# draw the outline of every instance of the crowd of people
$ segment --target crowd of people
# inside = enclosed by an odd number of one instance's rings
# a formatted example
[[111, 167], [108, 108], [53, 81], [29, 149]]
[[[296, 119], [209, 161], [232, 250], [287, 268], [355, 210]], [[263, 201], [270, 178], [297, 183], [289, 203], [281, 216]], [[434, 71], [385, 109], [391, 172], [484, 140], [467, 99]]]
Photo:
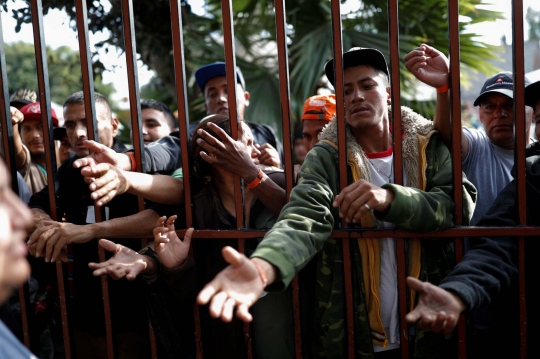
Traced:
[[[168, 106], [152, 99], [141, 101], [144, 166], [139, 174], [135, 154], [116, 138], [120, 126], [106, 97], [95, 93], [97, 141], [89, 140], [83, 92], [72, 93], [63, 103], [63, 127], [53, 109], [51, 114], [58, 151], [58, 184], [52, 209], [39, 101], [33, 91], [19, 90], [10, 99], [15, 154], [20, 202], [10, 191], [6, 167], [0, 163], [0, 301], [5, 303], [0, 312], [0, 358], [33, 358], [17, 339], [21, 335], [16, 317], [17, 295], [8, 300], [10, 291], [28, 280], [27, 247], [37, 287], [36, 293], [57, 293], [55, 261], [72, 263], [66, 272], [72, 281], [68, 310], [73, 356], [78, 359], [108, 357], [101, 277], [107, 276], [115, 358], [150, 358], [148, 318], [157, 337], [158, 358], [195, 358], [198, 339], [205, 358], [245, 358], [247, 350], [243, 322], [250, 322], [252, 355], [256, 359], [294, 358], [296, 354], [291, 280], [299, 273], [303, 358], [346, 358], [350, 340], [354, 343], [355, 357], [383, 359], [401, 358], [396, 238], [357, 238], [350, 242], [354, 337], [348, 338], [343, 243], [329, 237], [344, 221], [352, 228], [392, 228], [426, 233], [422, 238], [406, 239], [407, 292], [410, 358], [457, 358], [457, 337], [454, 332], [460, 312], [470, 313], [469, 357], [517, 357], [519, 345], [506, 331], [517, 323], [517, 241], [509, 237], [467, 239], [464, 260], [456, 265], [452, 241], [428, 234], [454, 226], [450, 99], [448, 58], [441, 52], [423, 43], [404, 58], [406, 68], [420, 81], [438, 90], [433, 122], [404, 106], [400, 110], [403, 156], [403, 185], [395, 184], [390, 81], [386, 59], [377, 48], [353, 48], [343, 53], [345, 118], [337, 118], [335, 95], [316, 95], [306, 99], [301, 118], [301, 128], [294, 140], [295, 186], [287, 199], [283, 147], [271, 126], [247, 121], [243, 114], [251, 99], [241, 69], [236, 69], [238, 132], [233, 135], [229, 115], [225, 62], [215, 62], [197, 69], [194, 78], [204, 97], [207, 117], [189, 125], [190, 178], [193, 222], [186, 231], [184, 181], [177, 121]], [[475, 102], [483, 130], [462, 127], [463, 197], [463, 225], [514, 226], [518, 224], [513, 173], [515, 147], [512, 73], [501, 72], [487, 79]], [[527, 212], [530, 225], [540, 224], [535, 211], [538, 143], [529, 136], [531, 121], [540, 122], [540, 82], [526, 83], [524, 120], [527, 133]], [[234, 176], [241, 178], [246, 228], [266, 230], [264, 237], [245, 240], [245, 252], [240, 254], [236, 240], [208, 238], [192, 240], [194, 230], [232, 230], [237, 228]], [[31, 344], [32, 351], [43, 359], [55, 358], [62, 345], [54, 313]], [[339, 189], [338, 122], [346, 122], [347, 152], [347, 188]], [[536, 294], [528, 289], [529, 337], [535, 338]], [[325, 64], [324, 72], [329, 82], [335, 86], [334, 59]], [[198, 309], [201, 338], [195, 338], [194, 304], [205, 306]], [[536, 241], [527, 241], [527, 254], [533, 256]], [[98, 246], [107, 251], [106, 261], [99, 261]], [[537, 348], [529, 345], [529, 355], [534, 358]], [[139, 210], [139, 197], [144, 198], [145, 210]], [[140, 238], [154, 238], [143, 247]], [[533, 271], [528, 271], [527, 283], [532, 283]], [[102, 221], [96, 220], [96, 208], [101, 212]]]

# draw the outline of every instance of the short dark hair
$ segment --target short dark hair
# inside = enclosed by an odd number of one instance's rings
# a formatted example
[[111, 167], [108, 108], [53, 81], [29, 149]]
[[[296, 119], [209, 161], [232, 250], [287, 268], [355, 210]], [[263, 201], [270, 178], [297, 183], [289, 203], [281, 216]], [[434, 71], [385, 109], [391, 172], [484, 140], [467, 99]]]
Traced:
[[[63, 105], [64, 108], [69, 105], [73, 104], [77, 104], [84, 103], [84, 93], [83, 91], [79, 91], [74, 93], [66, 98]], [[107, 112], [109, 118], [112, 117], [112, 112], [111, 107], [106, 97], [103, 95], [99, 93], [95, 92], [94, 94], [95, 102], [101, 104], [106, 108]]]
[[141, 110], [146, 109], [154, 109], [163, 113], [164, 114], [168, 124], [170, 126], [171, 130], [177, 127], [177, 122], [172, 112], [168, 106], [161, 102], [157, 101], [153, 99], [149, 99], [141, 101]]
[[217, 114], [208, 116], [201, 121], [194, 130], [191, 142], [191, 152], [193, 159], [194, 175], [198, 178], [208, 180], [208, 178], [212, 176], [212, 168], [210, 164], [203, 159], [200, 155], [202, 148], [197, 142], [197, 139], [201, 136], [196, 132], [200, 129], [204, 129], [209, 134], [221, 142], [219, 136], [208, 128], [208, 123], [213, 123], [225, 131], [231, 137], [231, 127], [229, 117], [228, 115]]

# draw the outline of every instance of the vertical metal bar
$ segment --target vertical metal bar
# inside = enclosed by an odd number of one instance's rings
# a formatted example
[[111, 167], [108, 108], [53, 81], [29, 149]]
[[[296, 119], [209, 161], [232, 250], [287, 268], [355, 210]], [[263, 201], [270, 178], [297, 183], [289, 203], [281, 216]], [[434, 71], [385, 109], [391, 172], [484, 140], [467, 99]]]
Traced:
[[[128, 83], [132, 133], [133, 139], [133, 145], [137, 168], [131, 168], [132, 171], [142, 172], [144, 167], [143, 144], [141, 109], [140, 104], [139, 87], [136, 52], [135, 27], [133, 21], [133, 8], [131, 0], [122, 0], [122, 17], [124, 41], [128, 76]], [[144, 206], [138, 209], [143, 210]]]
[[[390, 59], [391, 91], [392, 125], [394, 173], [394, 184], [403, 185], [402, 144], [401, 108], [400, 93], [399, 23], [398, 10], [398, 0], [388, 0], [388, 14]], [[402, 358], [408, 358], [409, 347], [408, 338], [408, 325], [405, 317], [407, 313], [406, 279], [407, 273], [405, 259], [405, 238], [400, 238], [396, 240], [398, 293], [400, 320], [400, 337]]]
[[[286, 34], [285, 0], [275, 0], [276, 27], [277, 35], [278, 64], [279, 70], [281, 109], [284, 146], [284, 150], [287, 155], [285, 156], [286, 194], [288, 199], [294, 183], [294, 174], [292, 158], [292, 153], [290, 107], [290, 96], [289, 77], [288, 56]], [[298, 276], [295, 276], [292, 283], [293, 299], [293, 305], [295, 345], [295, 354], [297, 359], [302, 359], [302, 342], [300, 320], [299, 287]]]
[[288, 64], [288, 57], [286, 33], [285, 4], [285, 0], [275, 0], [276, 27], [277, 33], [278, 66], [279, 70], [281, 110], [282, 117], [283, 139], [283, 144], [285, 153], [290, 155], [285, 156], [286, 184], [287, 199], [294, 184], [294, 174], [292, 158], [291, 126], [290, 105], [289, 69]]
[[[189, 121], [187, 91], [187, 84], [184, 61], [185, 57], [183, 37], [182, 10], [180, 1], [176, 0], [170, 0], [173, 54], [175, 75], [176, 92], [178, 108], [178, 119], [179, 123], [180, 142], [182, 150], [182, 162], [186, 220], [186, 224], [188, 228], [192, 226], [193, 221], [190, 176], [190, 167], [188, 141]], [[199, 306], [195, 303], [193, 308], [196, 346], [196, 359], [203, 359], [203, 353], [201, 335], [201, 327], [199, 311]], [[193, 256], [193, 245], [190, 249], [190, 255]]]
[[6, 66], [4, 44], [1, 17], [0, 20], [0, 122], [3, 144], [3, 153], [7, 168], [9, 168], [11, 173], [11, 187], [14, 192], [18, 193], [17, 169], [16, 167], [12, 125], [9, 101], [9, 94], [7, 70]]
[[[461, 142], [462, 134], [461, 111], [460, 84], [460, 61], [459, 14], [459, 0], [452, 0], [448, 1], [449, 35], [450, 71], [450, 93], [452, 120], [452, 148], [453, 188], [453, 199], [455, 204], [454, 215], [454, 224], [459, 225], [463, 224], [463, 203], [462, 170]], [[466, 358], [466, 325], [464, 315], [461, 315], [458, 324], [458, 356], [462, 359]], [[463, 238], [456, 238], [454, 243], [456, 262], [460, 262], [463, 255]]]
[[[88, 22], [86, 0], [76, 0], [76, 7], [77, 25], [83, 85], [84, 100], [85, 112], [87, 121], [87, 135], [88, 139], [93, 140], [99, 139], [98, 129], [96, 125], [96, 118], [95, 99], [92, 66], [89, 44]], [[111, 313], [109, 303], [108, 281], [106, 276], [102, 276], [101, 279], [104, 307], [106, 337], [107, 347], [107, 355], [109, 359], [113, 359], [114, 355], [112, 331]], [[103, 217], [101, 208], [96, 206], [95, 211], [95, 218], [96, 222], [101, 222]], [[105, 261], [105, 256], [104, 249], [98, 245], [99, 258], [100, 262]]]
[[[58, 181], [56, 167], [56, 152], [54, 146], [53, 126], [51, 116], [50, 92], [48, 79], [49, 77], [48, 72], [44, 31], [43, 18], [43, 9], [41, 0], [34, 0], [30, 2], [33, 27], [34, 42], [38, 83], [38, 89], [40, 96], [40, 103], [42, 118], [42, 124], [46, 157], [51, 160], [46, 163], [47, 177], [51, 215], [52, 220], [57, 220], [56, 198], [55, 194], [58, 187]], [[61, 261], [57, 261], [56, 266], [58, 284], [63, 335], [64, 339], [65, 354], [66, 358], [71, 358], [71, 353], [69, 335], [69, 330], [66, 304], [63, 268]]]
[[[124, 41], [128, 79], [128, 85], [130, 106], [131, 122], [131, 129], [134, 153], [136, 161], [136, 168], [130, 169], [133, 171], [144, 172], [143, 140], [141, 111], [139, 91], [139, 87], [136, 52], [136, 43], [133, 9], [131, 0], [122, 0], [122, 18]], [[150, 348], [152, 358], [157, 358], [157, 351], [155, 334], [152, 325], [149, 323]], [[138, 205], [139, 211], [145, 210], [144, 199], [142, 196], [138, 196]], [[147, 244], [147, 239], [141, 239], [142, 247]]]
[[[331, 6], [332, 24], [333, 42], [335, 91], [336, 95], [336, 115], [338, 119], [338, 144], [340, 191], [344, 189], [348, 185], [347, 166], [347, 149], [345, 111], [344, 87], [343, 49], [340, 0], [331, 0]], [[351, 267], [350, 252], [350, 238], [342, 238], [344, 274], [345, 284], [345, 298], [347, 330], [347, 341], [348, 357], [353, 359], [355, 354], [354, 347], [354, 316]], [[345, 227], [347, 224], [343, 218], [341, 225]]]
[[[526, 184], [525, 161], [525, 150], [526, 142], [524, 90], [525, 83], [524, 54], [523, 7], [523, 0], [513, 0], [512, 16], [513, 32], [512, 46], [513, 44], [514, 100], [515, 138], [515, 164], [516, 174], [514, 178], [516, 179], [518, 213], [520, 225], [526, 225]], [[520, 358], [527, 358], [527, 319], [526, 306], [525, 267], [525, 242], [524, 238], [519, 238], [518, 243], [519, 273], [520, 322]]]
[[[227, 84], [229, 112], [232, 136], [233, 139], [238, 139], [238, 107], [236, 87], [237, 82], [236, 75], [236, 65], [234, 41], [234, 33], [232, 9], [232, 4], [231, 0], [222, 0], [222, 12], [224, 41], [226, 70]], [[242, 182], [239, 176], [235, 175], [233, 177], [234, 185], [236, 218], [237, 224], [237, 228], [244, 228], [250, 225], [245, 223], [243, 200], [243, 195]], [[252, 359], [252, 350], [249, 325], [247, 322], [244, 326], [244, 333], [247, 350], [247, 358]], [[238, 247], [240, 252], [245, 253], [244, 239], [238, 239]]]

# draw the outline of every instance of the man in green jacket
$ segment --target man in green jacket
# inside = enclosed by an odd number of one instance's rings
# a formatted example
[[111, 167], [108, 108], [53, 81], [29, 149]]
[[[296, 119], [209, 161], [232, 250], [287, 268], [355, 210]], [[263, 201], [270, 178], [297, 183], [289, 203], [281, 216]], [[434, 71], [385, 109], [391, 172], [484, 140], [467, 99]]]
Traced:
[[[344, 54], [344, 87], [348, 156], [348, 186], [340, 193], [338, 177], [337, 122], [335, 118], [319, 135], [320, 142], [309, 152], [299, 173], [298, 184], [292, 191], [290, 201], [283, 209], [276, 223], [249, 259], [230, 248], [223, 249], [224, 258], [231, 264], [201, 291], [197, 301], [203, 305], [211, 300], [210, 311], [212, 316], [230, 321], [236, 306], [236, 316], [246, 321], [252, 320], [248, 309], [259, 297], [263, 290], [284, 290], [296, 275], [314, 256], [316, 261], [314, 329], [312, 356], [318, 358], [342, 358], [347, 356], [347, 343], [342, 242], [330, 238], [332, 230], [340, 227], [342, 217], [355, 228], [394, 228], [419, 232], [429, 232], [448, 228], [453, 225], [452, 174], [450, 154], [430, 121], [405, 107], [401, 107], [404, 186], [394, 184], [389, 81], [386, 60], [377, 49], [354, 48]], [[352, 240], [350, 248], [353, 288], [355, 358], [401, 358], [398, 304], [396, 249], [396, 238], [362, 238]], [[453, 267], [453, 252], [448, 239], [408, 239], [406, 260], [408, 275], [437, 284]], [[454, 354], [441, 348], [444, 337], [434, 337], [428, 333], [417, 333], [416, 357], [450, 357]], [[466, 223], [472, 215], [476, 192], [474, 186], [464, 178], [464, 217]], [[334, 65], [332, 60], [325, 65], [326, 76], [334, 85]], [[409, 304], [414, 303], [414, 293], [408, 293]], [[430, 348], [437, 349], [437, 356], [432, 356]]]

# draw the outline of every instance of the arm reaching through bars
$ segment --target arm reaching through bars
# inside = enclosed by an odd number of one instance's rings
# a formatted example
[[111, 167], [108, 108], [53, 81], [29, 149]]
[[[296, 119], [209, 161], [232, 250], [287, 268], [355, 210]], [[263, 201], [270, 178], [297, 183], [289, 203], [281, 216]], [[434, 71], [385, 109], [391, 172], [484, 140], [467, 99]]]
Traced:
[[258, 258], [249, 259], [244, 255], [229, 247], [225, 247], [222, 251], [223, 257], [230, 265], [219, 273], [215, 278], [202, 289], [197, 298], [197, 302], [202, 305], [206, 304], [210, 302], [210, 315], [215, 318], [220, 318], [226, 322], [230, 322], [233, 316], [233, 312], [236, 306], [236, 313], [237, 317], [245, 322], [250, 322], [253, 318], [248, 309], [259, 299], [266, 285], [274, 282], [277, 275], [275, 267], [265, 260]]

